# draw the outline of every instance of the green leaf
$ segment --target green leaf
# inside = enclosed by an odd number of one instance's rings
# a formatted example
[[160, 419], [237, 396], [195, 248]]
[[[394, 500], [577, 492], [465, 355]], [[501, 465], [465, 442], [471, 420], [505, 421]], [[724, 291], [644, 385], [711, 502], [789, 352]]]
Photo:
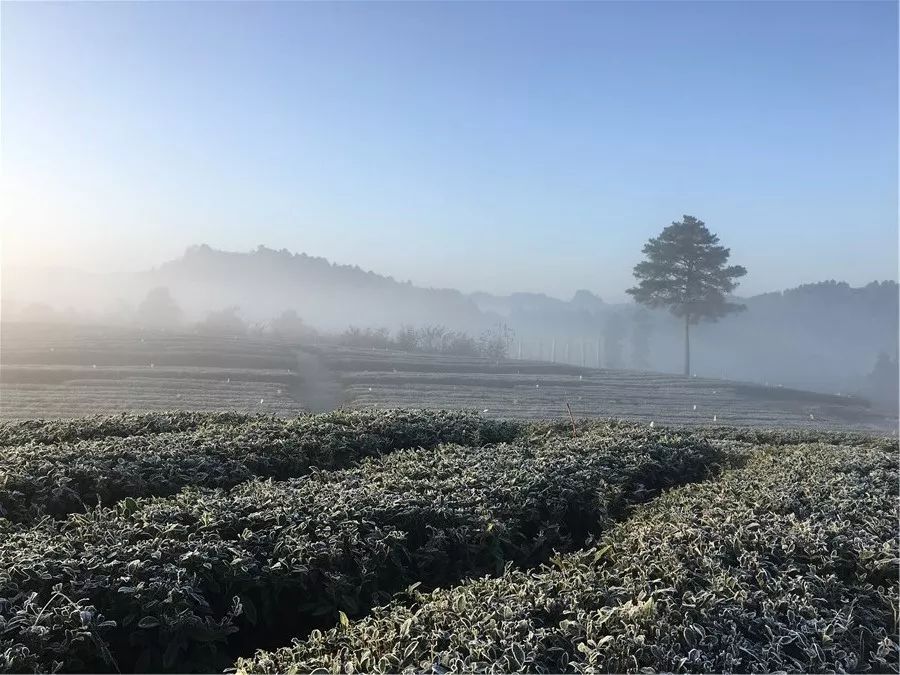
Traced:
[[123, 504], [123, 508], [126, 515], [130, 515], [136, 511], [138, 507], [136, 500], [133, 498], [129, 497], [124, 500]]
[[400, 633], [401, 636], [405, 636], [409, 634], [413, 619], [410, 617], [401, 624]]
[[610, 549], [612, 545], [606, 545], [598, 550], [595, 554], [593, 558], [593, 563], [598, 563], [606, 554]]
[[521, 646], [515, 643], [511, 645], [511, 649], [512, 655], [515, 660], [516, 664], [516, 670], [520, 669], [524, 666], [525, 662], [525, 653]]

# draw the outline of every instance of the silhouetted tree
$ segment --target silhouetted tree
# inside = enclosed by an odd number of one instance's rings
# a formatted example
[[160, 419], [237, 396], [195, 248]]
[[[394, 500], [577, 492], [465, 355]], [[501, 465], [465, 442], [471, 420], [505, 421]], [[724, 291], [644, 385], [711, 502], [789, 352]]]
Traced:
[[438, 353], [443, 351], [444, 341], [448, 333], [448, 329], [442, 325], [427, 325], [415, 331], [417, 349], [429, 353]]
[[339, 344], [355, 347], [376, 348], [384, 349], [396, 347], [396, 343], [391, 340], [388, 330], [385, 328], [374, 329], [370, 328], [361, 329], [354, 326], [349, 326], [337, 339]]
[[608, 316], [604, 324], [603, 331], [604, 365], [608, 368], [618, 368], [622, 367], [622, 343], [626, 332], [624, 323], [621, 316], [616, 312]]
[[182, 312], [172, 297], [167, 287], [157, 287], [150, 290], [138, 308], [138, 318], [143, 325], [155, 328], [171, 328], [176, 326], [181, 322]]
[[650, 345], [649, 347], [652, 325], [652, 321], [649, 312], [643, 309], [639, 309], [632, 317], [632, 327], [630, 339], [631, 345], [631, 363], [634, 368], [639, 369], [645, 369], [649, 368]]
[[483, 332], [479, 341], [479, 350], [481, 354], [490, 358], [499, 359], [507, 358], [511, 342], [514, 336], [514, 332], [509, 326], [504, 323], [498, 323], [497, 327]]
[[314, 332], [312, 328], [306, 324], [294, 309], [289, 309], [284, 311], [277, 317], [271, 321], [270, 329], [273, 334], [282, 338], [297, 339], [311, 336]]
[[395, 341], [398, 349], [404, 351], [416, 351], [418, 344], [417, 337], [415, 328], [413, 326], [404, 324], [397, 333]]
[[666, 227], [658, 237], [650, 239], [643, 248], [646, 259], [635, 266], [634, 275], [639, 281], [638, 286], [626, 290], [639, 303], [652, 307], [666, 307], [676, 316], [684, 319], [685, 339], [684, 375], [690, 375], [690, 325], [705, 320], [714, 321], [727, 314], [745, 309], [744, 305], [728, 302], [726, 297], [739, 285], [735, 280], [747, 274], [743, 266], [727, 266], [730, 250], [718, 244], [719, 238], [707, 229], [703, 222], [686, 214], [682, 220]]
[[473, 356], [478, 354], [478, 344], [474, 338], [461, 331], [451, 331], [446, 337], [443, 349], [444, 353], [461, 356]]

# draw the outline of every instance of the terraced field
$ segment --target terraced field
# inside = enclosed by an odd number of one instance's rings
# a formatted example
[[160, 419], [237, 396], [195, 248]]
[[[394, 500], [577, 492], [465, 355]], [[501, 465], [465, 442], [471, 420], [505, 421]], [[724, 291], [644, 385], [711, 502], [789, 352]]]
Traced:
[[851, 433], [724, 428], [681, 430], [612, 420], [539, 423], [504, 421], [462, 411], [338, 411], [289, 419], [234, 413], [175, 413], [0, 423], [0, 671], [9, 672], [259, 672], [429, 672], [898, 671], [897, 440]]
[[103, 413], [161, 411], [176, 408], [207, 411], [228, 410], [292, 415], [306, 408], [297, 395], [302, 386], [295, 350], [293, 346], [273, 340], [247, 337], [232, 338], [112, 328], [23, 325], [0, 323], [0, 386], [2, 390], [1, 418], [5, 419], [69, 417]]
[[794, 390], [777, 386], [762, 386], [714, 379], [690, 378], [660, 373], [584, 368], [546, 362], [506, 360], [498, 362], [476, 357], [458, 357], [333, 347], [310, 347], [341, 380], [351, 407], [423, 407], [477, 409], [489, 416], [522, 419], [554, 419], [568, 415], [567, 403], [576, 417], [614, 417], [677, 425], [744, 425], [820, 429], [870, 429], [890, 432], [897, 429], [897, 419], [872, 410], [866, 401], [849, 397]]
[[0, 324], [2, 343], [0, 355], [0, 417], [4, 419], [55, 418], [104, 413], [164, 411], [174, 409], [260, 413], [293, 416], [300, 412], [323, 412], [339, 408], [364, 409], [407, 407], [482, 411], [488, 417], [530, 420], [555, 419], [571, 413], [578, 417], [605, 418], [613, 417], [672, 425], [732, 425], [791, 428], [896, 431], [898, 421], [857, 398], [728, 381], [645, 372], [585, 368], [539, 361], [506, 360], [349, 348], [330, 345], [299, 345], [264, 337], [224, 337], [98, 328]]

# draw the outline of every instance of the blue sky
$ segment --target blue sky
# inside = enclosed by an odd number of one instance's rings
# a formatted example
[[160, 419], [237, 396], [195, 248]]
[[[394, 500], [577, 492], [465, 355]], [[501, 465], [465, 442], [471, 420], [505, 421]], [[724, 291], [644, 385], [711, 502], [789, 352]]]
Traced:
[[644, 241], [684, 212], [702, 218], [750, 271], [741, 290], [751, 294], [834, 277], [855, 283], [897, 277], [898, 19], [895, 2], [301, 3], [3, 3], [0, 51], [4, 262], [110, 270], [152, 266], [199, 242], [233, 250], [250, 250], [259, 244], [320, 255], [426, 285], [495, 291], [530, 290], [565, 296], [582, 287], [621, 300]]

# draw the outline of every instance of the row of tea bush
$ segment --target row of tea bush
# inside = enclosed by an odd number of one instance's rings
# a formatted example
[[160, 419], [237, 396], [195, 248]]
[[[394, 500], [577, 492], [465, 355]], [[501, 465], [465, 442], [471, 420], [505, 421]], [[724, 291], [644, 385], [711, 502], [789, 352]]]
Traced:
[[326, 632], [318, 631], [290, 646], [237, 661], [237, 673], [368, 672], [898, 672], [898, 479], [896, 447], [853, 447], [813, 444], [754, 451], [745, 467], [725, 472], [720, 478], [672, 490], [641, 509], [586, 551], [556, 557], [536, 573], [510, 569], [502, 576], [423, 593], [415, 589], [357, 622], [345, 622]]
[[554, 549], [573, 550], [626, 514], [629, 504], [646, 500], [665, 488], [706, 476], [721, 456], [708, 444], [676, 436], [665, 444], [648, 430], [644, 435], [588, 434], [578, 439], [551, 438], [543, 442], [474, 447], [453, 445], [394, 452], [342, 471], [312, 471], [305, 478], [277, 481], [253, 479], [227, 490], [189, 487], [169, 498], [123, 499], [115, 507], [95, 508], [60, 520], [44, 519], [29, 527], [6, 521], [0, 539], [0, 670], [177, 671], [214, 671], [258, 647], [274, 647], [317, 626], [326, 627], [338, 616], [362, 616], [372, 605], [387, 602], [393, 592], [419, 581], [427, 588], [455, 583], [465, 576], [500, 573], [507, 562], [528, 566], [546, 559]]

